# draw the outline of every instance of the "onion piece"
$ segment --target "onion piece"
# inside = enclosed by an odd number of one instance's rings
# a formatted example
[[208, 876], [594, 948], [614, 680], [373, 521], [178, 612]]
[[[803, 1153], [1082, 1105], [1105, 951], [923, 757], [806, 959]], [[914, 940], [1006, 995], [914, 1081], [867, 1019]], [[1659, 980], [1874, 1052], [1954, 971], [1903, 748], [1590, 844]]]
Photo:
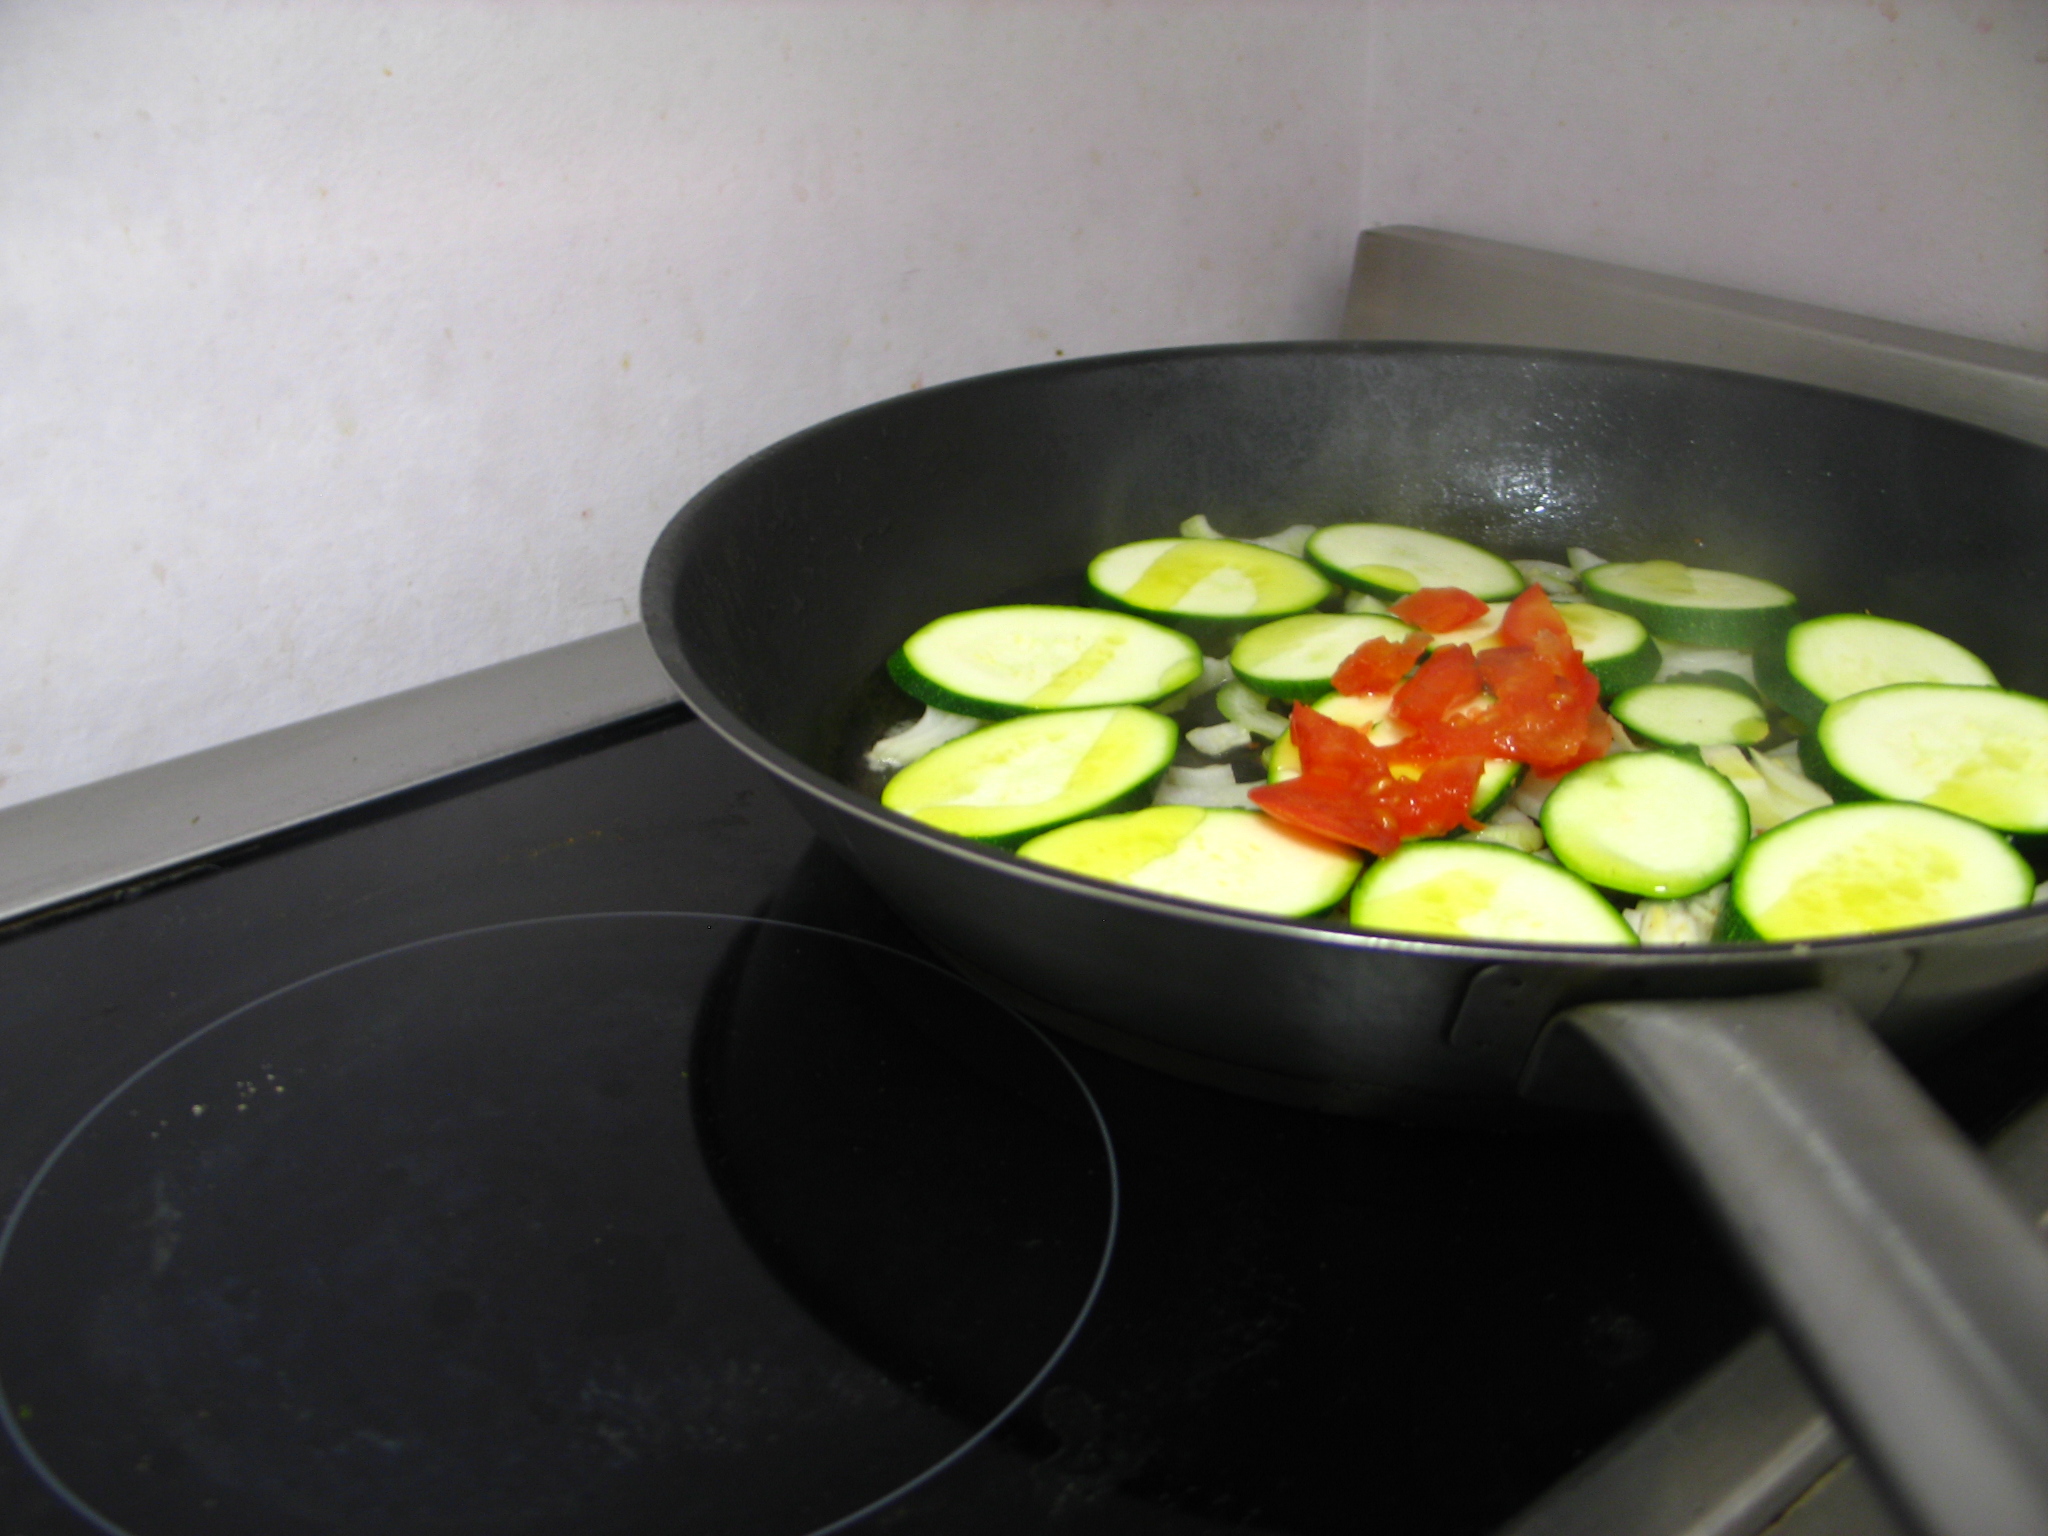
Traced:
[[1692, 897], [1672, 901], [1646, 900], [1623, 912], [1623, 916], [1643, 944], [1649, 946], [1703, 945], [1713, 943], [1731, 888], [1726, 881]]
[[1539, 586], [1553, 599], [1581, 600], [1576, 571], [1570, 566], [1551, 561], [1529, 559], [1510, 561], [1527, 580]]
[[1255, 737], [1242, 725], [1227, 721], [1219, 724], [1191, 729], [1185, 733], [1185, 739], [1197, 750], [1210, 757], [1219, 757], [1228, 752], [1249, 746]]
[[1227, 659], [1204, 657], [1202, 674], [1185, 688], [1149, 706], [1156, 711], [1169, 715], [1177, 713], [1195, 699], [1231, 681], [1234, 676]]
[[1220, 689], [1217, 700], [1218, 708], [1226, 719], [1267, 740], [1275, 740], [1288, 730], [1288, 719], [1265, 708], [1266, 700], [1240, 681], [1234, 679]]
[[1207, 808], [1257, 809], [1248, 797], [1256, 783], [1237, 783], [1229, 765], [1172, 767], [1164, 774], [1153, 796], [1153, 805], [1189, 805]]
[[873, 771], [890, 771], [909, 765], [938, 747], [980, 728], [990, 722], [979, 718], [952, 713], [928, 706], [921, 718], [890, 728], [865, 755], [866, 766]]

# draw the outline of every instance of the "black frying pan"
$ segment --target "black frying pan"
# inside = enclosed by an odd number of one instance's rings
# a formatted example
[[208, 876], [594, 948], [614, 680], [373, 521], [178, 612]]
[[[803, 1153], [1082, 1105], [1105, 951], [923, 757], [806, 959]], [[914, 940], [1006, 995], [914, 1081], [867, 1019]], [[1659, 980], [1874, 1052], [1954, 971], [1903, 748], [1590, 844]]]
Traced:
[[1613, 559], [1672, 557], [1782, 581], [1811, 613], [1865, 609], [1934, 627], [1984, 656], [2007, 686], [2048, 694], [2048, 452], [1942, 419], [1842, 395], [1727, 373], [1572, 354], [1420, 345], [1284, 345], [1132, 355], [1021, 370], [909, 395], [823, 424], [753, 457], [698, 495], [662, 534], [644, 575], [643, 622], [687, 702], [713, 727], [780, 778], [810, 822], [934, 943], [1035, 1014], [1139, 1059], [1213, 1083], [1325, 1108], [1479, 1120], [1596, 1099], [1619, 1077], [1660, 1126], [1749, 1260], [1785, 1335], [1910, 1524], [1959, 1536], [2048, 1531], [2048, 1250], [1876, 1037], [1904, 1056], [1928, 1052], [2048, 978], [2048, 909], [1867, 939], [1670, 951], [1600, 950], [1385, 937], [1230, 913], [1031, 867], [884, 812], [842, 777], [891, 704], [878, 665], [911, 630], [940, 613], [1061, 586], [1104, 546], [1167, 533], [1198, 511], [1230, 532], [1369, 518], [1433, 527], [1518, 558], [1586, 545]]

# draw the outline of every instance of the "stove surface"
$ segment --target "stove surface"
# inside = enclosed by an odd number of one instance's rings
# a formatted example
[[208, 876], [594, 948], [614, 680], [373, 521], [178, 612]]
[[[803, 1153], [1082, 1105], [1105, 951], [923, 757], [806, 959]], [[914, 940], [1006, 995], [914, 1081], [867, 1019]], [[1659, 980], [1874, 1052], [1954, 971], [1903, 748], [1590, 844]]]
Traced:
[[[7, 1532], [239, 1530], [600, 1531], [679, 1528], [678, 1489], [702, 1494], [689, 1529], [1176, 1532], [1491, 1531], [1592, 1450], [1745, 1337], [1757, 1316], [1713, 1234], [1644, 1132], [1617, 1120], [1517, 1136], [1412, 1129], [1282, 1109], [1178, 1082], [1031, 1029], [930, 968], [920, 945], [801, 824], [767, 779], [677, 709], [353, 812], [149, 887], [10, 929], [0, 945], [0, 1193], [10, 1214], [0, 1265], [0, 1380], [15, 1448], [0, 1459]], [[1966, 1125], [1988, 1130], [2048, 1075], [2034, 1006], [1988, 1028], [1931, 1081]]]

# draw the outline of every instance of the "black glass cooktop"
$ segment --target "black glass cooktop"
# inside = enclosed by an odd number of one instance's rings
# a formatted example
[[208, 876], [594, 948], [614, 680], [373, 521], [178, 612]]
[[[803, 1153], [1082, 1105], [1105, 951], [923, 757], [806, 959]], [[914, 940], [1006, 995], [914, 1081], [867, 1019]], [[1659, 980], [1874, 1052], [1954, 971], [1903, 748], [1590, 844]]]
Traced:
[[[1588, 1121], [1538, 1136], [1419, 1130], [1284, 1110], [1165, 1078], [1038, 1031], [944, 973], [743, 761], [677, 711], [375, 807], [178, 878], [0, 936], [0, 1398], [7, 1416], [0, 1485], [6, 1533], [758, 1531], [1487, 1532], [1751, 1329], [1755, 1314], [1712, 1234], [1644, 1134], [1626, 1122]], [[2048, 1076], [2048, 1046], [2024, 1009], [1935, 1076], [1951, 1107], [1982, 1128]]]

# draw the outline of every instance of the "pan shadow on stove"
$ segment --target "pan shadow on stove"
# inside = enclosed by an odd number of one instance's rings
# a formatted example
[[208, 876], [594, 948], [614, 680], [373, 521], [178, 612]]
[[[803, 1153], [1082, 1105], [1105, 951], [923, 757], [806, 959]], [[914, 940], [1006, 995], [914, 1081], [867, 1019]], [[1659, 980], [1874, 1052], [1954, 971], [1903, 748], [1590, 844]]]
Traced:
[[[1633, 1418], [1688, 1381], [1755, 1327], [1757, 1313], [1717, 1237], [1650, 1137], [1630, 1120], [1587, 1118], [1541, 1134], [1428, 1130], [1288, 1109], [1184, 1083], [1058, 1038], [1101, 1104], [1117, 1149], [1122, 1201], [1115, 1255], [1099, 1302], [1043, 1389], [995, 1437], [1028, 1465], [1039, 1499], [1080, 1528], [1176, 1531], [1353, 1532], [1365, 1528], [1477, 1535], [1495, 1529]], [[795, 921], [852, 929], [917, 954], [922, 949], [840, 859], [816, 847], [766, 911]]]

